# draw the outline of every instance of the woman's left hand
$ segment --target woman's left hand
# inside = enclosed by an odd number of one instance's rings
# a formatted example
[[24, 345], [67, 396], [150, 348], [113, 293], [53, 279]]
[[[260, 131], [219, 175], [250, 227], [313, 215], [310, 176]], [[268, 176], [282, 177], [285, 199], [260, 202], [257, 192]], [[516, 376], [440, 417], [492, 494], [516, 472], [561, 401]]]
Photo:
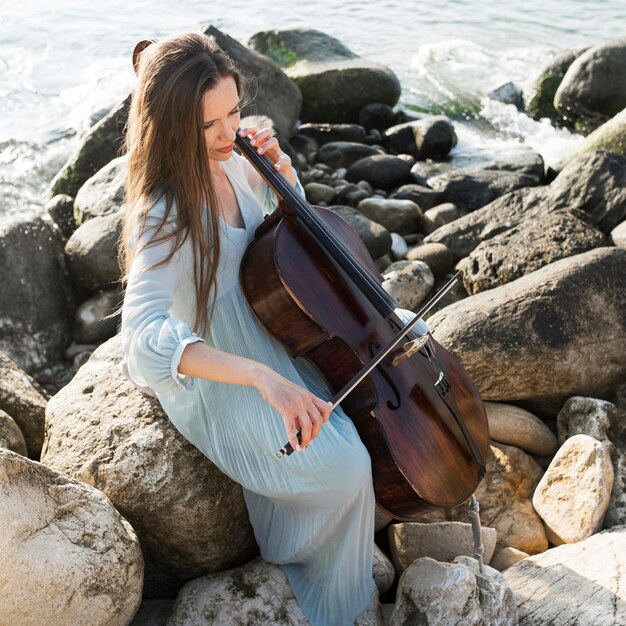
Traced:
[[274, 168], [282, 174], [294, 188], [296, 185], [296, 177], [292, 166], [290, 157], [282, 151], [277, 139], [273, 136], [271, 128], [259, 129], [252, 127], [246, 127], [239, 130], [240, 135], [251, 139], [250, 143], [256, 148], [258, 153], [267, 155], [274, 164]]

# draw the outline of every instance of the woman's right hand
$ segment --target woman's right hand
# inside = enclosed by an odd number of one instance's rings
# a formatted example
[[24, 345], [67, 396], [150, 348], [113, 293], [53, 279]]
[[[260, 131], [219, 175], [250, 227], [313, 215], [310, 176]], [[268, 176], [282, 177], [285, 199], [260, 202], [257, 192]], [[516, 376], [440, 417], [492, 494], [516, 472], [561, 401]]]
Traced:
[[[268, 368], [259, 377], [256, 386], [265, 400], [279, 412], [284, 423], [288, 440], [295, 452], [305, 448], [319, 433], [323, 425], [330, 417], [332, 403], [324, 401], [312, 393]], [[301, 432], [301, 444], [298, 443], [297, 432]]]

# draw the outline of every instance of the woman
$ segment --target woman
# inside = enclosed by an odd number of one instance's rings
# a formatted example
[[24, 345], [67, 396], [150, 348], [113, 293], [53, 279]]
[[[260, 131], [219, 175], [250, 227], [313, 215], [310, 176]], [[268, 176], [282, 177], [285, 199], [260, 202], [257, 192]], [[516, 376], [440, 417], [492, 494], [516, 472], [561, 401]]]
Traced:
[[[127, 284], [122, 313], [122, 340], [125, 357], [124, 369], [136, 385], [157, 397], [175, 427], [227, 475], [241, 484], [262, 558], [283, 568], [302, 609], [314, 626], [350, 625], [367, 606], [374, 590], [372, 567], [374, 500], [369, 456], [352, 423], [339, 407], [330, 413], [331, 392], [316, 370], [303, 359], [295, 360], [260, 326], [244, 299], [238, 279], [241, 258], [264, 214], [276, 208], [277, 198], [247, 161], [232, 151], [239, 122], [243, 80], [233, 64], [212, 39], [199, 34], [186, 34], [158, 41], [142, 52], [127, 130], [128, 155], [127, 208], [120, 245], [120, 257]], [[260, 152], [266, 154], [289, 182], [303, 194], [289, 159], [268, 132], [246, 129]], [[275, 453], [287, 438], [298, 452], [278, 460]], [[296, 434], [299, 429], [303, 437], [299, 446]]]

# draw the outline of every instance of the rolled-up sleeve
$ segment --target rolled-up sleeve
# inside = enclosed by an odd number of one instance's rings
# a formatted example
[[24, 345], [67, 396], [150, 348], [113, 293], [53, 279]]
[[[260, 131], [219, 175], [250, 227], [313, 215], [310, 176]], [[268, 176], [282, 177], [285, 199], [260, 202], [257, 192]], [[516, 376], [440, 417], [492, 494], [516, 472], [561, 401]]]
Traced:
[[[178, 374], [178, 366], [185, 347], [191, 343], [204, 340], [192, 331], [186, 323], [171, 316], [168, 312], [172, 305], [179, 272], [181, 254], [179, 249], [169, 262], [156, 268], [152, 267], [166, 258], [173, 248], [174, 242], [170, 240], [142, 247], [133, 260], [123, 303], [121, 326], [121, 338], [124, 357], [121, 368], [136, 386], [148, 393], [153, 392], [170, 395], [194, 390], [196, 379]], [[147, 235], [145, 230], [139, 240], [144, 244]], [[155, 222], [148, 218], [148, 231]]]

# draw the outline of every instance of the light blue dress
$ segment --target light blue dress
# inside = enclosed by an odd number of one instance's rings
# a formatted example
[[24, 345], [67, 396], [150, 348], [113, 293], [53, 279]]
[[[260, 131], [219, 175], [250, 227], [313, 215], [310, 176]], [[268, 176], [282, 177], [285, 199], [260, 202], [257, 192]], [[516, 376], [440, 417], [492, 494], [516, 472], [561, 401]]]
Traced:
[[[304, 359], [293, 360], [284, 348], [264, 330], [250, 309], [240, 287], [239, 270], [242, 257], [264, 215], [276, 207], [275, 195], [246, 160], [235, 154], [221, 165], [233, 186], [246, 228], [235, 228], [221, 220], [222, 253], [217, 275], [217, 298], [210, 330], [203, 338], [192, 332], [195, 310], [192, 251], [189, 238], [168, 264], [156, 269], [146, 269], [166, 257], [173, 244], [166, 242], [144, 248], [134, 260], [123, 304], [121, 333], [125, 360], [121, 367], [138, 387], [156, 396], [174, 426], [228, 476], [242, 485], [253, 529], [264, 560], [282, 566], [300, 606], [313, 626], [351, 626], [370, 601], [374, 588], [372, 573], [374, 521], [374, 502], [370, 458], [353, 425], [340, 407], [336, 409], [308, 450], [278, 459], [275, 453], [287, 440], [281, 415], [263, 399], [257, 388], [182, 376], [176, 371], [185, 345], [199, 340], [220, 350], [260, 361], [290, 380], [305, 387], [323, 399], [330, 400], [333, 394], [316, 370]], [[157, 202], [150, 212], [147, 225], [157, 224], [165, 203]], [[150, 238], [146, 230], [139, 236], [143, 242]]]

